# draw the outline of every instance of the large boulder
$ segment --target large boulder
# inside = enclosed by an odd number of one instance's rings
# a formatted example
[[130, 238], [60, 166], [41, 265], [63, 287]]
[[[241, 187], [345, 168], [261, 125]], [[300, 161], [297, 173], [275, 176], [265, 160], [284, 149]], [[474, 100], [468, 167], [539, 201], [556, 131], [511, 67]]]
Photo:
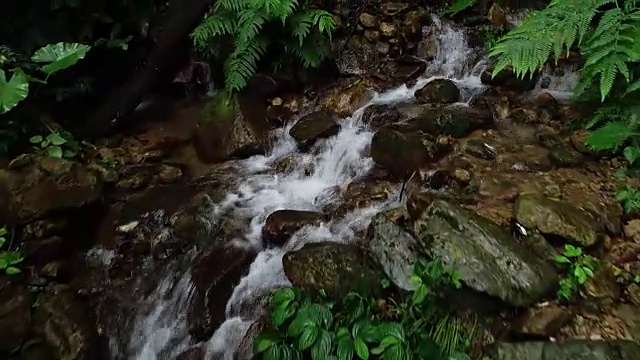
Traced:
[[37, 300], [37, 304], [34, 315], [34, 333], [48, 344], [54, 351], [52, 358], [62, 360], [91, 360], [99, 358], [102, 351], [97, 331], [95, 327], [95, 320], [92, 312], [84, 301], [77, 295], [68, 290], [62, 290], [56, 293], [46, 293], [39, 296]]
[[283, 258], [283, 266], [285, 274], [294, 286], [316, 291], [322, 289], [332, 298], [339, 299], [352, 291], [367, 294], [375, 293], [380, 290], [380, 280], [386, 277], [381, 267], [367, 254], [364, 248], [354, 245], [332, 242], [308, 243], [299, 250], [287, 253]]
[[391, 124], [397, 122], [401, 120], [403, 116], [402, 113], [392, 106], [390, 105], [377, 104], [373, 104], [365, 108], [362, 115], [362, 119], [363, 123], [375, 130], [380, 128], [385, 125]]
[[259, 100], [242, 97], [229, 100], [224, 93], [219, 93], [204, 106], [200, 123], [194, 135], [194, 145], [201, 161], [208, 163], [218, 163], [234, 158], [244, 158], [264, 153], [268, 148], [270, 127], [265, 106]]
[[342, 75], [364, 75], [373, 71], [378, 63], [378, 55], [376, 51], [375, 45], [360, 36], [353, 36], [347, 39], [342, 39], [337, 41], [333, 44], [337, 54], [336, 59], [336, 64], [339, 70]]
[[230, 244], [214, 247], [199, 254], [196, 258], [191, 273], [195, 291], [187, 313], [189, 332], [195, 339], [202, 341], [209, 339], [214, 332], [225, 320], [226, 305], [239, 281], [247, 272], [256, 255], [254, 251], [246, 248], [237, 247]]
[[9, 170], [0, 169], [0, 224], [25, 223], [41, 218], [53, 213], [85, 206], [96, 202], [102, 194], [102, 184], [98, 176], [78, 163], [68, 160], [44, 156], [26, 155], [14, 160]]
[[428, 83], [422, 88], [417, 90], [415, 94], [416, 100], [420, 103], [447, 104], [454, 103], [460, 100], [460, 91], [457, 86], [452, 80], [446, 79], [434, 79]]
[[533, 193], [528, 194], [521, 194], [517, 199], [514, 205], [514, 217], [524, 228], [534, 229], [545, 235], [551, 235], [561, 237], [572, 243], [582, 246], [590, 246], [595, 244], [599, 239], [599, 233], [603, 228], [590, 214], [564, 201], [550, 199], [541, 194]]
[[625, 340], [618, 340], [608, 341], [573, 340], [565, 342], [533, 342], [499, 343], [490, 345], [486, 351], [483, 359], [490, 360], [607, 360], [640, 360], [640, 347], [636, 342]]
[[442, 135], [448, 135], [456, 138], [460, 138], [468, 135], [472, 132], [479, 129], [490, 127], [493, 125], [493, 118], [489, 112], [468, 107], [463, 105], [440, 108], [434, 108], [428, 105], [412, 105], [401, 107], [400, 108], [408, 119], [407, 123], [415, 129], [435, 136]]
[[384, 127], [376, 132], [373, 136], [370, 151], [372, 159], [395, 176], [402, 177], [408, 176], [414, 171], [431, 163], [439, 159], [451, 150], [451, 145], [447, 142], [440, 141], [431, 135], [418, 132], [411, 129], [406, 129], [399, 127]]
[[463, 284], [476, 292], [500, 299], [505, 303], [514, 306], [526, 306], [538, 301], [554, 291], [557, 284], [557, 275], [551, 264], [539, 258], [528, 248], [518, 242], [507, 230], [467, 209], [442, 200], [436, 200], [415, 219], [413, 230], [428, 255], [442, 260], [445, 266], [455, 269], [461, 273]]
[[0, 354], [7, 355], [21, 346], [23, 341], [29, 333], [31, 328], [31, 295], [25, 286], [14, 284], [6, 277], [0, 277]]
[[336, 135], [340, 130], [340, 126], [338, 123], [338, 117], [333, 113], [321, 110], [319, 111], [313, 112], [300, 118], [296, 124], [291, 129], [289, 133], [295, 140], [299, 148], [304, 151], [307, 150], [316, 143], [316, 141]]
[[328, 216], [319, 212], [296, 210], [277, 210], [269, 215], [266, 219], [262, 234], [263, 241], [266, 246], [282, 246], [299, 230], [306, 226], [317, 226], [326, 221]]
[[397, 208], [378, 213], [372, 219], [367, 231], [364, 244], [371, 254], [374, 259], [379, 262], [387, 275], [392, 282], [401, 289], [412, 290], [416, 287], [410, 282], [410, 278], [413, 273], [413, 264], [418, 260], [419, 256], [418, 248], [416, 240], [397, 224], [398, 218], [407, 217], [409, 216], [403, 208]]

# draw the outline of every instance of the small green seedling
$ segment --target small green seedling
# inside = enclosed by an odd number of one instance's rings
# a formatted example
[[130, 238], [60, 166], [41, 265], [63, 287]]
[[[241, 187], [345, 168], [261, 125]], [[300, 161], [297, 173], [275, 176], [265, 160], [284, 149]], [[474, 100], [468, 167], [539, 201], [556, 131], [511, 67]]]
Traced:
[[[0, 271], [4, 271], [6, 274], [11, 275], [20, 274], [21, 270], [15, 266], [22, 262], [24, 259], [21, 253], [16, 251], [0, 251]], [[2, 227], [0, 230], [0, 249], [5, 245], [6, 241], [6, 236], [8, 233], [6, 227]]]
[[557, 294], [559, 298], [566, 300], [570, 300], [573, 296], [580, 286], [584, 285], [588, 279], [594, 276], [594, 272], [596, 265], [588, 255], [584, 254], [581, 248], [570, 245], [565, 245], [562, 253], [555, 258], [556, 262], [560, 264], [564, 264], [568, 265], [568, 270], [564, 277], [560, 280], [559, 287]]

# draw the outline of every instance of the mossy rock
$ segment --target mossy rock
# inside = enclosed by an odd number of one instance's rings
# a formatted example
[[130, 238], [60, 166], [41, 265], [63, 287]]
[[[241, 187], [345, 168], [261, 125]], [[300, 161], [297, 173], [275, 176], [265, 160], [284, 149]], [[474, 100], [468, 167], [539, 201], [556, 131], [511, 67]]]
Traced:
[[356, 245], [337, 243], [333, 241], [307, 244], [299, 250], [287, 253], [283, 258], [283, 266], [286, 275], [293, 285], [312, 291], [324, 290], [332, 299], [340, 299], [350, 292], [355, 292], [365, 295], [376, 294], [381, 291], [380, 281], [386, 276], [380, 265], [373, 260], [364, 249]]

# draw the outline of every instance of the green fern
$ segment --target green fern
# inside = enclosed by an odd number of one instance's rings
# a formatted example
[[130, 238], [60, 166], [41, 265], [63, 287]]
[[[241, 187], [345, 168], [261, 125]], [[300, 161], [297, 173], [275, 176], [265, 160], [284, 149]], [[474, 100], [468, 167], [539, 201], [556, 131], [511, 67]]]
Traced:
[[[317, 67], [331, 55], [329, 42], [336, 23], [328, 12], [316, 9], [310, 9], [307, 4], [297, 0], [222, 0], [217, 2], [208, 15], [191, 34], [192, 42], [200, 49], [210, 48], [215, 41], [231, 40], [234, 48], [229, 54], [224, 54], [225, 89], [231, 94], [242, 90], [257, 70], [261, 60], [265, 57], [271, 46], [277, 46], [285, 51], [283, 56], [295, 57], [304, 67]], [[281, 68], [285, 60], [275, 59], [272, 68]]]
[[451, 16], [455, 15], [475, 5], [478, 1], [479, 0], [454, 0], [452, 4], [444, 11], [444, 14]]
[[[604, 101], [621, 75], [622, 79], [628, 83], [634, 80], [629, 67], [629, 63], [640, 61], [640, 36], [640, 10], [637, 0], [553, 0], [546, 9], [530, 14], [521, 25], [508, 33], [494, 46], [489, 55], [498, 58], [493, 71], [494, 75], [511, 65], [519, 78], [530, 76], [539, 69], [551, 58], [556, 61], [573, 46], [578, 46], [585, 57], [585, 64], [581, 71], [581, 80], [576, 92], [581, 93], [595, 82], [599, 85], [601, 101]], [[634, 84], [637, 90], [640, 86]]]

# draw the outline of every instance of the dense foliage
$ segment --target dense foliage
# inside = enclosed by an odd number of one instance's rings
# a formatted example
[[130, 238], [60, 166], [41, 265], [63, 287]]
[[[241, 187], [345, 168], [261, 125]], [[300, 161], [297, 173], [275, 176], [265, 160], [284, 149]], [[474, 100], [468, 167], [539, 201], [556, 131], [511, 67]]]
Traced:
[[[410, 278], [416, 288], [408, 294], [384, 299], [369, 298], [353, 292], [340, 301], [332, 301], [322, 295], [313, 296], [297, 288], [282, 288], [275, 291], [272, 300], [272, 310], [268, 328], [254, 340], [254, 351], [260, 359], [273, 360], [306, 359], [322, 360], [381, 359], [389, 360], [430, 359], [437, 360], [470, 359], [463, 351], [470, 345], [475, 329], [473, 322], [459, 317], [443, 303], [440, 293], [448, 287], [461, 287], [458, 273], [445, 269], [439, 261], [421, 262], [414, 264], [414, 275]], [[388, 287], [388, 280], [383, 280]]]
[[330, 38], [335, 26], [332, 16], [327, 11], [310, 8], [306, 0], [271, 0], [267, 1], [257, 0], [246, 1], [240, 0], [218, 0], [206, 17], [191, 35], [194, 43], [200, 50], [213, 52], [224, 60], [225, 88], [232, 94], [244, 88], [249, 80], [255, 73], [261, 60], [269, 53], [275, 57], [272, 66], [276, 71], [293, 60], [297, 60], [305, 67], [317, 67], [331, 55]]

